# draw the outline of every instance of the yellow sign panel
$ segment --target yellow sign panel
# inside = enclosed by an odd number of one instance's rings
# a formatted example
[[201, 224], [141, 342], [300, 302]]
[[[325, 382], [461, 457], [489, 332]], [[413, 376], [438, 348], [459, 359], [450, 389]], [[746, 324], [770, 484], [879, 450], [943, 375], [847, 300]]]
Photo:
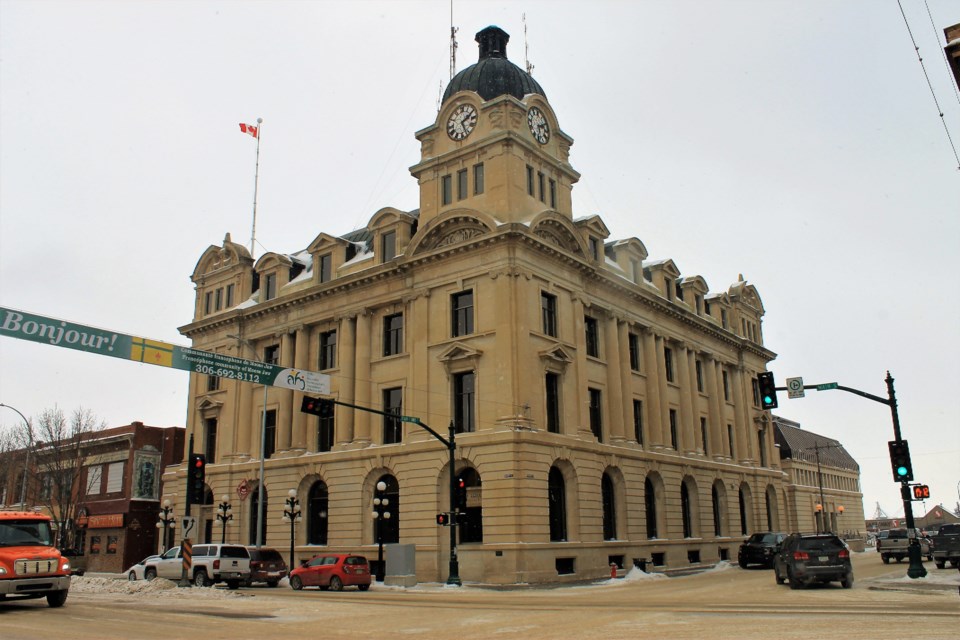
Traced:
[[136, 361], [162, 366], [172, 367], [173, 352], [175, 347], [170, 344], [138, 337], [133, 337], [132, 340], [130, 359]]

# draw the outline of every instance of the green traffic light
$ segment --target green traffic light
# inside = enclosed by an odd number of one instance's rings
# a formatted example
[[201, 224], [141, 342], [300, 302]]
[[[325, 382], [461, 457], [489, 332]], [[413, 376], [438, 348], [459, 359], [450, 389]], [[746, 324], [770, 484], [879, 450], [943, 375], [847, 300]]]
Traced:
[[768, 395], [763, 398], [764, 404], [771, 404], [772, 402], [772, 398]]
[[899, 476], [903, 476], [907, 475], [907, 469], [906, 467], [901, 465], [897, 467], [897, 473]]

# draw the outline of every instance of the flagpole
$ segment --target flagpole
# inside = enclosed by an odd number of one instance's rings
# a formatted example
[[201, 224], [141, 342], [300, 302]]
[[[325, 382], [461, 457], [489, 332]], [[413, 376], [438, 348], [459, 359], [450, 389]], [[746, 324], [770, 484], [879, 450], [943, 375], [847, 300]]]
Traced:
[[259, 164], [259, 157], [260, 141], [262, 134], [262, 125], [263, 119], [258, 117], [257, 122], [258, 124], [256, 134], [257, 144], [255, 174], [255, 185], [253, 201], [253, 212], [251, 236], [250, 247], [250, 252], [252, 258], [255, 253], [255, 239], [256, 225], [257, 203], [258, 182]]

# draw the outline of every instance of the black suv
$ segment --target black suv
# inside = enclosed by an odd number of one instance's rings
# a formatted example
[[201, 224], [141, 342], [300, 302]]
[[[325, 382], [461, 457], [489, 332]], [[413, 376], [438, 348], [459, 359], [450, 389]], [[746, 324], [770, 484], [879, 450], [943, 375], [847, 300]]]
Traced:
[[270, 587], [276, 587], [279, 581], [288, 575], [288, 569], [282, 556], [276, 549], [264, 547], [258, 549], [254, 546], [247, 546], [250, 557], [250, 578], [246, 584], [248, 586], [255, 582], [264, 582]]
[[763, 532], [753, 534], [740, 545], [738, 555], [738, 563], [741, 568], [746, 568], [751, 564], [759, 564], [767, 568], [772, 567], [775, 554], [787, 534], [778, 532]]
[[834, 534], [804, 534], [796, 533], [788, 536], [782, 543], [774, 561], [774, 571], [777, 584], [782, 584], [787, 580], [792, 590], [816, 582], [840, 581], [844, 588], [852, 587], [854, 579], [849, 550], [845, 543]]

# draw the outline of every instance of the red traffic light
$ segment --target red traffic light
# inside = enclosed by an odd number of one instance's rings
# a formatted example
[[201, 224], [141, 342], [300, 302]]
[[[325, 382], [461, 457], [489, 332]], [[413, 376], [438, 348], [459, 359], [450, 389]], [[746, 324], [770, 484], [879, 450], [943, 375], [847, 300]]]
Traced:
[[201, 468], [205, 465], [205, 461], [204, 459], [200, 457], [196, 457], [194, 460], [194, 467], [197, 468]]
[[436, 515], [436, 519], [437, 525], [442, 526], [450, 526], [450, 513], [440, 513]]

